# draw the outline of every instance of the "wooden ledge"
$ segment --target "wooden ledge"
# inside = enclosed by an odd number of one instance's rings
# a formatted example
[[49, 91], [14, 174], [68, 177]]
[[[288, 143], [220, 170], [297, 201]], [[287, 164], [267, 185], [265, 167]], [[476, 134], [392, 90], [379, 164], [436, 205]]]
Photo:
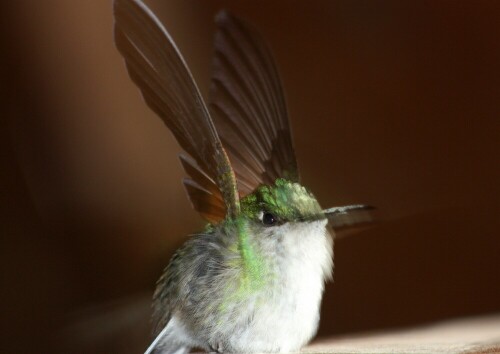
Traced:
[[500, 353], [500, 313], [499, 315], [478, 317], [455, 320], [409, 329], [388, 331], [357, 335], [328, 338], [316, 341], [301, 351], [308, 353]]

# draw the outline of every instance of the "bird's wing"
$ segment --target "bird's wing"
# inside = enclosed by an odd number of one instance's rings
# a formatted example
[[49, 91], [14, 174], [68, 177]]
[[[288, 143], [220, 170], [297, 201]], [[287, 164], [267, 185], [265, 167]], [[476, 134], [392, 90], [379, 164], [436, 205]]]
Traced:
[[239, 212], [239, 200], [234, 173], [206, 106], [187, 66], [178, 49], [168, 33], [153, 13], [139, 0], [114, 0], [115, 29], [115, 41], [118, 49], [123, 56], [130, 76], [140, 89], [148, 106], [162, 118], [181, 146], [193, 159], [183, 158], [183, 166], [188, 168], [188, 173], [195, 171], [191, 178], [184, 181], [194, 208], [210, 221], [223, 220], [226, 210], [229, 217], [235, 217]]
[[238, 184], [238, 190], [242, 196], [252, 192], [261, 183], [270, 184], [280, 177], [296, 182], [299, 178], [284, 95], [276, 67], [269, 49], [259, 34], [248, 25], [232, 16], [225, 11], [221, 11], [216, 17], [217, 30], [215, 38], [215, 50], [211, 81], [209, 105], [216, 127], [233, 166]]

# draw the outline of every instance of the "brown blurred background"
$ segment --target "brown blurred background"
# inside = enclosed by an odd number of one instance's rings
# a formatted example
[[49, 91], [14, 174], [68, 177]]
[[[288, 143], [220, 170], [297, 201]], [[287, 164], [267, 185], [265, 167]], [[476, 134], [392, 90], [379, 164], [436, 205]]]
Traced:
[[[376, 205], [384, 223], [335, 243], [335, 283], [327, 286], [319, 336], [414, 325], [446, 318], [500, 312], [499, 122], [500, 76], [500, 1], [251, 1], [151, 0], [146, 2], [156, 11], [182, 51], [203, 93], [208, 91], [214, 13], [224, 7], [255, 25], [272, 47], [285, 87], [303, 182], [312, 189], [325, 207], [359, 201]], [[182, 172], [177, 159], [178, 145], [159, 119], [147, 108], [126, 72], [112, 39], [112, 1], [20, 0], [3, 3], [0, 14], [1, 112], [0, 134], [1, 156], [0, 257], [1, 261], [0, 326], [2, 353], [47, 352], [138, 353], [149, 343], [149, 303], [154, 284], [176, 246], [204, 224], [190, 206], [181, 184]]]

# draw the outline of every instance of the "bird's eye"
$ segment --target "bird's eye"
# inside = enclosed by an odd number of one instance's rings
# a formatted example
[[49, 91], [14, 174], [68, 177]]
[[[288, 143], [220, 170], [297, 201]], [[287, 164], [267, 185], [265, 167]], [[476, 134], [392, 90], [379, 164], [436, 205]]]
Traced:
[[277, 218], [271, 213], [267, 212], [263, 212], [262, 217], [262, 221], [264, 225], [270, 226], [276, 224], [277, 220]]

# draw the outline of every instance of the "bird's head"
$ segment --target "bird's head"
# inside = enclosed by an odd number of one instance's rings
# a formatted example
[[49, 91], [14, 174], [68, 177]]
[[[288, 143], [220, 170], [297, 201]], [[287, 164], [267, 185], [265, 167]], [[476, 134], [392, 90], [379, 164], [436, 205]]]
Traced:
[[259, 223], [265, 227], [273, 227], [282, 225], [286, 223], [298, 223], [318, 221], [326, 218], [318, 202], [311, 192], [298, 183], [291, 182], [285, 179], [277, 179], [273, 185], [261, 185], [252, 193], [244, 197], [241, 202], [242, 210], [243, 215], [251, 221], [255, 223]]

